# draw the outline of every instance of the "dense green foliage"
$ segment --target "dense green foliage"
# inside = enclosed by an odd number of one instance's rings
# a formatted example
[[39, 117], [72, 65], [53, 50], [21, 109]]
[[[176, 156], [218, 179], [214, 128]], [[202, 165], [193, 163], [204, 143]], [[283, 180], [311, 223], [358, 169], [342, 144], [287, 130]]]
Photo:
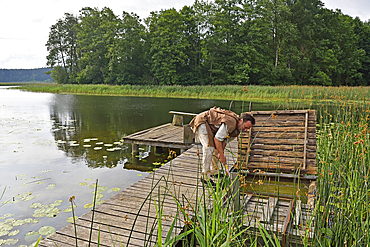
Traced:
[[0, 82], [36, 82], [34, 81], [43, 82], [52, 82], [52, 79], [49, 73], [50, 69], [51, 68], [39, 68], [37, 69], [0, 69]]
[[184, 85], [229, 85], [233, 84], [274, 85], [302, 85], [349, 86], [370, 85], [370, 23], [342, 14], [339, 10], [333, 11], [325, 8], [320, 0], [218, 0], [212, 1], [198, 0], [191, 6], [184, 6], [180, 11], [170, 9], [153, 12], [143, 22], [136, 14], [123, 12], [122, 16], [117, 16], [108, 8], [83, 8], [78, 16], [67, 14], [51, 27], [48, 41], [46, 45], [49, 52], [47, 64], [52, 67], [52, 77], [59, 83], [103, 84]]

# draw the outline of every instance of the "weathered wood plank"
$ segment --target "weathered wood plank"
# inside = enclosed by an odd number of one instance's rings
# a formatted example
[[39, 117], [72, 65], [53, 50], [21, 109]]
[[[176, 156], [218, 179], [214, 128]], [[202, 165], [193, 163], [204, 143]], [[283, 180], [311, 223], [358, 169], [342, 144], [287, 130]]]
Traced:
[[262, 217], [260, 219], [261, 222], [270, 222], [271, 217], [275, 209], [276, 204], [278, 200], [274, 197], [270, 197], [272, 198], [269, 198], [268, 203], [264, 206], [263, 211]]

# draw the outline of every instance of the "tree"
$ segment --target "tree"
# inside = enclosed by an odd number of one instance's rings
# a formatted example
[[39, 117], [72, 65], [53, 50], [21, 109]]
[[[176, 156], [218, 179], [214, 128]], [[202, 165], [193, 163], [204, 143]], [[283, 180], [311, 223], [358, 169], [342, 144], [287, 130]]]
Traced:
[[148, 75], [149, 71], [147, 66], [146, 55], [144, 49], [144, 42], [145, 28], [140, 22], [139, 18], [136, 14], [132, 13], [123, 12], [122, 19], [118, 23], [117, 32], [114, 38], [114, 42], [109, 48], [107, 57], [109, 58], [109, 79], [106, 80], [111, 84], [137, 84], [142, 80], [143, 76]]
[[80, 17], [79, 15], [80, 22], [78, 26], [78, 41], [81, 53], [81, 70], [77, 76], [76, 81], [81, 84], [85, 84], [90, 83], [94, 84], [111, 82], [109, 74], [109, 50], [114, 43], [118, 25], [118, 19], [114, 14], [110, 8], [104, 8], [100, 11], [96, 8], [83, 8], [80, 12]]
[[149, 29], [150, 45], [150, 55], [151, 71], [158, 84], [165, 85], [171, 85], [180, 84], [183, 82], [180, 81], [182, 69], [189, 64], [189, 59], [186, 52], [189, 47], [189, 43], [184, 33], [185, 27], [182, 15], [174, 9], [171, 9], [158, 12], [152, 12], [150, 17], [147, 20]]
[[79, 59], [77, 39], [77, 35], [76, 26], [78, 23], [78, 19], [71, 14], [66, 13], [64, 18], [58, 20], [56, 24], [52, 25], [50, 29], [49, 36], [46, 46], [49, 53], [47, 57], [47, 63], [52, 69], [51, 74], [54, 79], [59, 83], [66, 83], [73, 82], [73, 78], [76, 76], [79, 71]]

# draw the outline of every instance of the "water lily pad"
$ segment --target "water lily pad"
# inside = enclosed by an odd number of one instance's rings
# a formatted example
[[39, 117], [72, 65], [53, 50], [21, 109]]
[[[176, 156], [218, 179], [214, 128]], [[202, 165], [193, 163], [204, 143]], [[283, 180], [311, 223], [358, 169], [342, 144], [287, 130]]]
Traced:
[[13, 226], [20, 226], [25, 224], [26, 222], [23, 220], [16, 220], [13, 222]]
[[88, 181], [91, 181], [93, 179], [91, 178], [88, 178], [84, 180]]
[[51, 172], [53, 170], [43, 170], [42, 173]]
[[39, 220], [38, 219], [28, 218], [24, 220], [26, 224], [27, 223], [36, 223], [34, 224], [39, 223]]
[[[67, 220], [67, 222], [72, 223], [73, 223], [73, 217], [68, 217]], [[74, 217], [76, 221], [78, 218], [77, 216]]]
[[121, 190], [120, 188], [117, 187], [110, 189], [115, 192], [117, 192]]
[[49, 184], [46, 189], [54, 189], [56, 185], [57, 184]]
[[33, 177], [30, 178], [36, 179], [41, 178], [41, 176], [35, 176]]
[[93, 207], [93, 204], [92, 203], [88, 203], [84, 205], [85, 210], [86, 209], [89, 209]]
[[35, 184], [43, 184], [44, 182], [45, 181], [40, 181]]
[[38, 234], [45, 235], [49, 235], [55, 232], [55, 228], [51, 226], [44, 226], [40, 228], [38, 232], [40, 233]]
[[104, 191], [108, 190], [108, 187], [106, 186], [101, 186], [99, 187], [98, 187], [97, 191], [99, 192], [97, 193], [102, 193]]
[[3, 216], [7, 218], [14, 216], [14, 214], [10, 213], [6, 214]]
[[25, 236], [31, 236], [36, 234], [40, 234], [39, 233], [34, 231], [32, 231], [28, 232]]
[[94, 150], [101, 150], [103, 148], [101, 147], [94, 147]]
[[99, 200], [104, 197], [104, 195], [99, 193], [97, 193], [95, 197], [97, 201], [98, 200]]
[[89, 184], [86, 182], [80, 182], [79, 185], [81, 186], [85, 186]]
[[9, 231], [13, 229], [13, 226], [4, 222], [0, 222], [0, 231]]
[[16, 175], [16, 177], [26, 177], [28, 175], [23, 174], [20, 174]]
[[45, 214], [47, 213], [35, 213], [34, 212], [33, 217], [37, 218], [41, 218], [47, 215]]
[[30, 206], [30, 208], [37, 208], [42, 206], [42, 204], [40, 203], [32, 203]]
[[8, 218], [10, 219], [7, 219], [3, 222], [6, 224], [10, 224], [8, 223], [12, 224], [15, 220], [14, 218]]
[[59, 213], [59, 209], [57, 208], [50, 208], [46, 210], [46, 216], [49, 217], [56, 217]]
[[15, 230], [11, 232], [7, 235], [11, 237], [13, 236], [16, 236], [20, 231], [19, 230]]
[[3, 244], [6, 245], [11, 245], [15, 244], [20, 240], [18, 239], [8, 239], [4, 241]]
[[30, 196], [27, 196], [23, 198], [22, 197], [22, 201], [28, 201], [33, 199], [37, 197], [33, 195], [28, 195]]
[[3, 236], [10, 234], [9, 233], [9, 231], [1, 230], [0, 231], [0, 237]]
[[137, 176], [144, 176], [141, 174], [137, 174]]
[[[96, 183], [92, 183], [94, 184], [90, 184], [89, 187], [93, 189], [94, 188], [96, 187]], [[101, 186], [99, 185], [98, 183], [97, 187]]]

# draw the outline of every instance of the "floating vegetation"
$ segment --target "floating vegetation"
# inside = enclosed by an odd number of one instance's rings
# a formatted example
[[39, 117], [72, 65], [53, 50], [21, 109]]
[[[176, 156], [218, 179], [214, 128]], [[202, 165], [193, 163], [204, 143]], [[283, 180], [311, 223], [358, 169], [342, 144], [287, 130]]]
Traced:
[[79, 185], [81, 186], [85, 186], [89, 184], [86, 182], [80, 182]]
[[83, 145], [83, 147], [87, 148], [91, 147], [91, 145]]
[[74, 205], [73, 208], [73, 209], [72, 209], [72, 205], [68, 205], [70, 206], [62, 211], [68, 213], [73, 211], [74, 208], [78, 207], [76, 206], [78, 205]]
[[94, 147], [94, 150], [101, 150], [103, 148], [101, 147]]
[[51, 170], [43, 170], [42, 173], [51, 172], [53, 171]]
[[10, 213], [6, 214], [3, 216], [7, 218], [14, 216], [14, 214]]
[[1, 240], [0, 238], [0, 245], [10, 245], [15, 244], [20, 240], [18, 239], [13, 239]]
[[92, 140], [88, 139], [84, 139], [83, 141], [86, 142], [90, 142]]
[[67, 218], [67, 222], [72, 223], [73, 223], [75, 219], [76, 220], [79, 218], [76, 216], [75, 216], [73, 221], [73, 218], [74, 217], [69, 217]]
[[38, 232], [39, 234], [44, 235], [49, 235], [55, 232], [55, 228], [51, 226], [44, 226], [40, 228]]
[[20, 231], [19, 230], [15, 230], [11, 232], [7, 235], [11, 237], [13, 236], [16, 236]]
[[37, 202], [38, 203], [32, 203], [30, 207], [30, 208], [34, 208], [34, 209], [42, 206], [42, 204]]
[[121, 190], [120, 188], [116, 187], [111, 189], [113, 192], [117, 192]]
[[91, 181], [93, 179], [91, 178], [88, 178], [84, 180], [88, 181]]
[[16, 220], [13, 222], [13, 226], [20, 226], [25, 224], [26, 222], [23, 220]]
[[46, 189], [54, 189], [56, 185], [57, 184], [49, 184]]
[[122, 143], [120, 142], [113, 142], [114, 145], [120, 145]]
[[26, 223], [35, 223], [33, 224], [39, 223], [39, 220], [38, 219], [28, 218], [23, 221]]
[[90, 138], [91, 141], [97, 141], [99, 139], [97, 138]]
[[108, 147], [112, 147], [114, 145], [112, 144], [104, 144], [104, 146]]
[[115, 148], [108, 148], [110, 149], [106, 149], [106, 151], [113, 152], [111, 151], [115, 151]]
[[103, 191], [107, 191], [108, 189], [108, 187], [106, 186], [99, 186], [97, 190], [98, 193], [102, 193]]
[[138, 173], [137, 176], [143, 176], [143, 174]]
[[84, 205], [85, 210], [86, 209], [89, 209], [93, 207], [93, 204], [92, 203], [88, 203]]
[[96, 145], [103, 145], [105, 143], [101, 142], [97, 142]]
[[30, 236], [34, 235], [39, 234], [39, 232], [32, 231], [28, 232], [25, 236]]

